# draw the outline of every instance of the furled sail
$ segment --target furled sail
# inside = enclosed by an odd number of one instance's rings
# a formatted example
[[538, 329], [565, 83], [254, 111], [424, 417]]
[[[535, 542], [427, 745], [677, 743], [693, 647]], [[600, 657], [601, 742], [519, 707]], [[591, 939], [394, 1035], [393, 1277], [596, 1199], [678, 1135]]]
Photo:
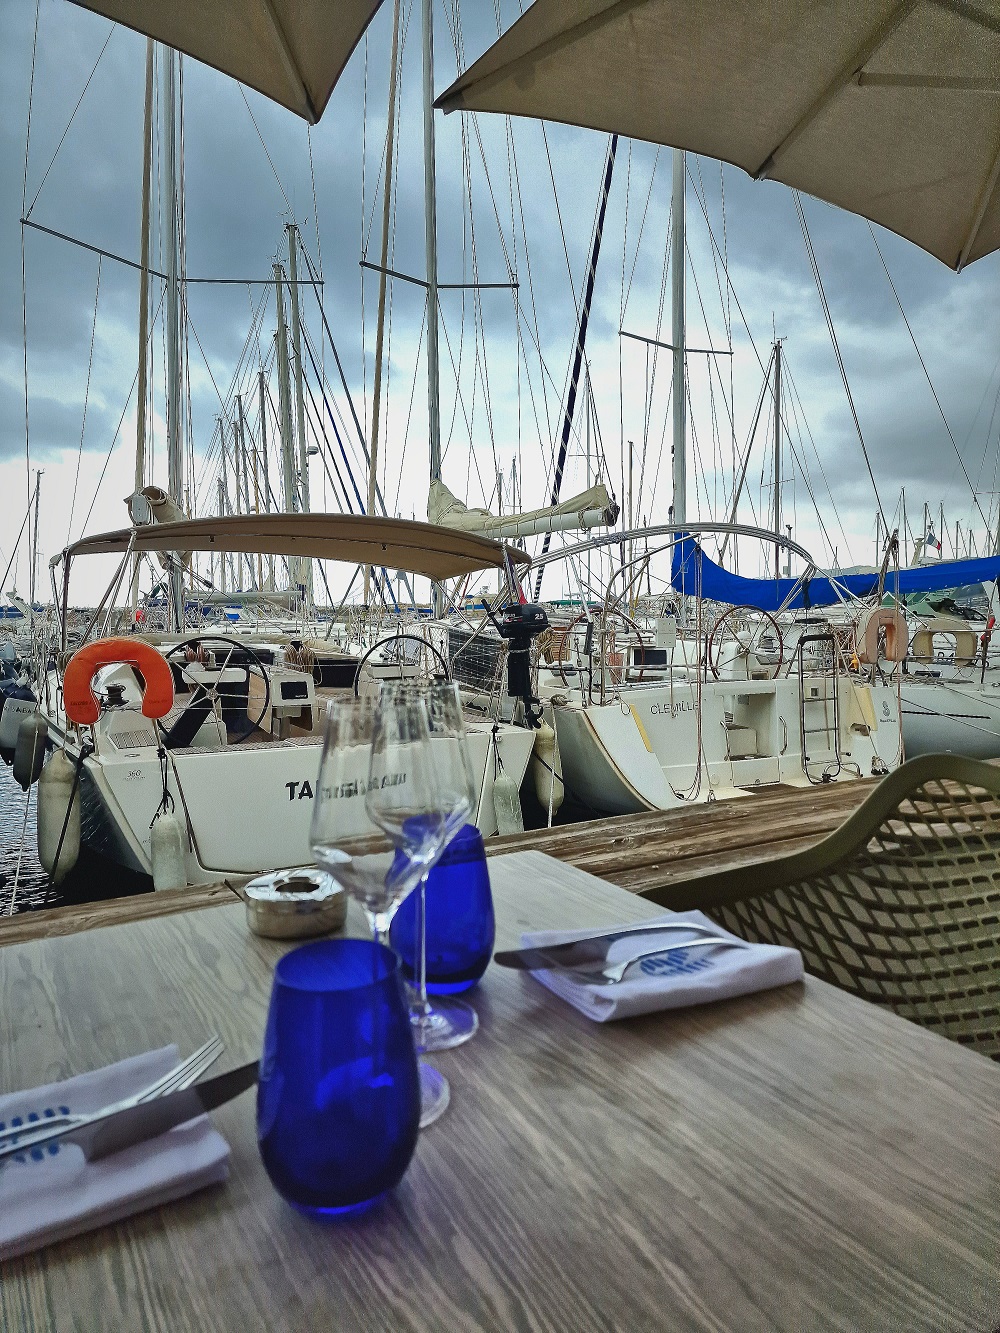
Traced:
[[[810, 577], [790, 578], [749, 578], [729, 572], [713, 561], [693, 537], [683, 537], [672, 549], [672, 584], [675, 590], [732, 605], [746, 605], [772, 612], [782, 609], [798, 609], [834, 605], [845, 599], [869, 597], [878, 593], [878, 572], [836, 575], [817, 572]], [[884, 590], [902, 597], [933, 591], [991, 582], [1000, 578], [1000, 555], [971, 559], [940, 562], [888, 573]]]
[[[174, 523], [187, 517], [170, 494], [161, 488], [153, 485], [148, 485], [141, 490], [133, 493], [125, 501], [134, 524], [138, 527], [156, 523]], [[175, 553], [182, 566], [190, 567], [190, 553], [186, 551], [179, 551]], [[169, 569], [170, 561], [167, 553], [161, 552], [157, 555], [163, 569]]]
[[510, 539], [558, 531], [588, 529], [600, 526], [612, 526], [617, 520], [619, 509], [603, 484], [595, 485], [586, 491], [556, 505], [517, 514], [497, 516], [482, 508], [469, 508], [461, 501], [438, 479], [431, 482], [428, 500], [428, 521], [438, 525], [497, 538]]

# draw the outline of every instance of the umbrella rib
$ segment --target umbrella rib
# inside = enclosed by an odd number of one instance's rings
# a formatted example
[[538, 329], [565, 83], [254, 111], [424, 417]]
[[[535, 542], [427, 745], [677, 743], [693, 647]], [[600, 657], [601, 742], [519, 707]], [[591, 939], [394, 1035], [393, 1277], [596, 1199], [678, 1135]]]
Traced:
[[994, 156], [991, 170], [987, 178], [981, 193], [972, 226], [961, 252], [956, 267], [956, 272], [960, 272], [967, 262], [973, 246], [980, 230], [988, 208], [996, 190], [997, 182], [1000, 175], [1000, 148]]
[[779, 155], [785, 152], [813, 122], [832, 100], [861, 70], [916, 7], [920, 0], [903, 0], [896, 8], [871, 30], [809, 107], [790, 128], [757, 170], [750, 174], [758, 181], [770, 175]]
[[306, 117], [312, 125], [318, 122], [319, 116], [308, 88], [293, 55], [282, 25], [275, 11], [272, 0], [261, 0], [263, 8], [269, 20], [278, 43], [286, 73], [303, 100], [306, 112]]
[[1000, 33], [1000, 18], [995, 14], [988, 13], [979, 5], [971, 3], [966, 0], [928, 0], [938, 8], [943, 9], [991, 31]]

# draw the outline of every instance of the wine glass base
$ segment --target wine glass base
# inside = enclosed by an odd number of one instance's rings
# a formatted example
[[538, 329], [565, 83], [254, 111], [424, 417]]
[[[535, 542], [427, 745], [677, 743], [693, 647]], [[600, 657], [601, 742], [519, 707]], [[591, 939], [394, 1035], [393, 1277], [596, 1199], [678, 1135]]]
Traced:
[[348, 1205], [327, 1207], [306, 1205], [290, 1200], [291, 1206], [298, 1212], [319, 1222], [334, 1222], [343, 1217], [354, 1216], [367, 1211], [382, 1201], [390, 1191], [384, 1191], [370, 1199]]
[[476, 1011], [468, 1003], [456, 998], [439, 996], [429, 1001], [423, 1013], [410, 1013], [418, 1051], [423, 1052], [438, 1051], [454, 1048], [469, 1040], [477, 1032], [479, 1021]]
[[424, 1129], [438, 1119], [448, 1107], [450, 1099], [450, 1087], [446, 1078], [437, 1070], [422, 1060], [418, 1062], [420, 1082], [421, 1111], [420, 1118], [420, 1128]]

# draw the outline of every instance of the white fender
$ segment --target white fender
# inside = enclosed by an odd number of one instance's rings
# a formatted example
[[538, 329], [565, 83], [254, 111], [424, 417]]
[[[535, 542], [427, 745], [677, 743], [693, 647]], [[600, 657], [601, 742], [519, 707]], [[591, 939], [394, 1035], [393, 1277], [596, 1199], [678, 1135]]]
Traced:
[[554, 728], [545, 721], [541, 725], [535, 732], [531, 764], [533, 782], [537, 798], [543, 809], [548, 813], [550, 801], [553, 816], [562, 805], [565, 794], [559, 750]]
[[154, 890], [184, 888], [187, 882], [183, 824], [176, 814], [163, 810], [155, 819], [152, 825], [150, 840]]
[[[75, 865], [79, 855], [81, 838], [80, 823], [80, 798], [79, 787], [75, 782], [75, 765], [62, 750], [56, 750], [42, 771], [38, 781], [36, 816], [38, 855], [41, 864], [57, 886]], [[62, 848], [58, 848], [62, 836]]]
[[13, 776], [25, 792], [38, 780], [45, 758], [48, 729], [47, 721], [35, 712], [22, 719], [18, 729], [13, 762]]

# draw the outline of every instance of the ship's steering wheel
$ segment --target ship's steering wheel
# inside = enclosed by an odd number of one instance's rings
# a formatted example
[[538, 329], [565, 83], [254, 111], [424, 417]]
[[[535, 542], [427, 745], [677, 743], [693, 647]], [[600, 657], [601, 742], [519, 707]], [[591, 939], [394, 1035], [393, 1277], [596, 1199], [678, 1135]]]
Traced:
[[[234, 698], [241, 702], [245, 696], [247, 713], [245, 730], [242, 726], [232, 743], [239, 744], [257, 731], [267, 713], [271, 699], [271, 687], [266, 665], [254, 649], [244, 642], [221, 635], [199, 635], [178, 643], [165, 654], [166, 661], [191, 692], [181, 712], [164, 736], [164, 744], [168, 750], [189, 745], [206, 718], [212, 715], [222, 715], [223, 705], [231, 706]], [[250, 680], [253, 673], [260, 675], [264, 685], [263, 703], [256, 718], [250, 719]], [[222, 692], [219, 686], [229, 686], [223, 678], [236, 651], [244, 655], [244, 659], [236, 662], [234, 669], [242, 669], [243, 675], [236, 692]], [[199, 679], [194, 670], [198, 668], [217, 674], [214, 680]], [[218, 662], [220, 646], [225, 654], [222, 662]]]
[[[729, 608], [716, 620], [708, 634], [706, 642], [706, 657], [714, 679], [720, 679], [719, 660], [727, 629], [740, 646], [740, 653], [748, 656], [755, 651], [762, 632], [769, 626], [773, 630], [778, 646], [778, 657], [776, 663], [758, 661], [761, 667], [768, 671], [770, 680], [776, 678], [784, 661], [784, 641], [778, 622], [770, 613], [748, 605], [738, 605]], [[734, 622], [742, 614], [745, 619], [747, 613], [761, 617], [760, 623], [756, 631], [752, 631], [748, 643], [740, 635]]]

